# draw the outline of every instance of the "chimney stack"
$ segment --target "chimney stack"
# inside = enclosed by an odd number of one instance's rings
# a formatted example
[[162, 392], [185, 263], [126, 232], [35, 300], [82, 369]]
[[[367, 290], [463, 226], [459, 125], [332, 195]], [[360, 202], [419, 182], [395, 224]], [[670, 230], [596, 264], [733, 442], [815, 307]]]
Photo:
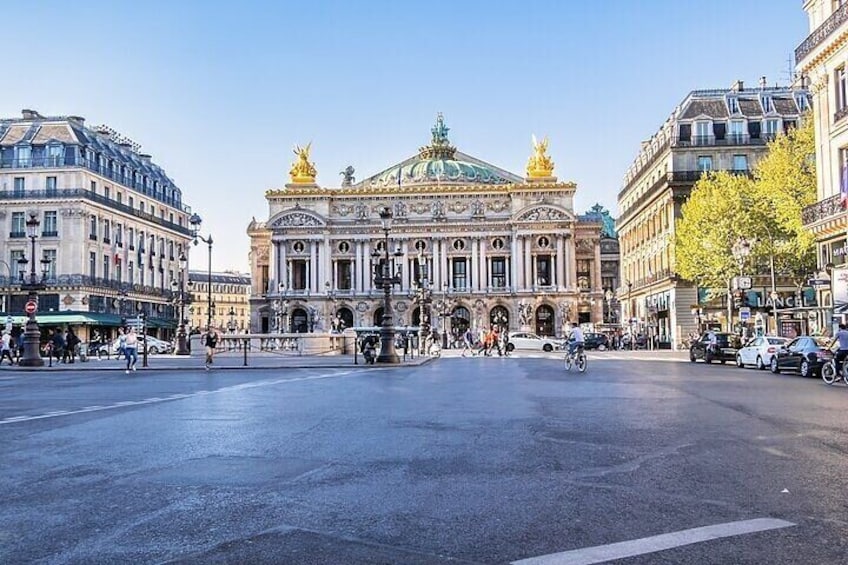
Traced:
[[736, 92], [742, 92], [744, 89], [744, 85], [742, 80], [736, 80], [731, 87], [731, 91]]
[[759, 84], [761, 89], [765, 89], [767, 86], [767, 81], [766, 76], [761, 76], [760, 79]]
[[23, 119], [35, 119], [42, 118], [42, 117], [37, 111], [29, 109], [23, 109], [22, 111], [22, 115]]

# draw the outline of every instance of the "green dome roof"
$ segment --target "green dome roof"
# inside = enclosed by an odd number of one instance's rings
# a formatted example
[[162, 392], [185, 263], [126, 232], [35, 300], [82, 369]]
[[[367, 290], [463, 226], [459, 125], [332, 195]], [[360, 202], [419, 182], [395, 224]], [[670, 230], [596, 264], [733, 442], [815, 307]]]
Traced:
[[436, 184], [443, 183], [496, 185], [523, 182], [521, 178], [487, 163], [459, 152], [450, 145], [447, 135], [449, 128], [444, 124], [443, 117], [439, 113], [435, 127], [431, 128], [432, 136], [431, 144], [420, 148], [419, 154], [387, 169], [361, 182], [359, 186], [376, 187], [403, 186], [417, 184]]

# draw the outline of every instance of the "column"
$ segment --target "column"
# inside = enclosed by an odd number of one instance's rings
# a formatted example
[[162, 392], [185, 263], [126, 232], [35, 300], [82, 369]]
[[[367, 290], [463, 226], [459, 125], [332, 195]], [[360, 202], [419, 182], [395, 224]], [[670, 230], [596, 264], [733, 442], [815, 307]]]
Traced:
[[480, 290], [480, 275], [479, 273], [480, 269], [478, 253], [478, 247], [481, 243], [480, 239], [475, 237], [471, 239], [471, 255], [470, 284], [468, 285], [472, 291]]
[[335, 289], [335, 276], [330, 281], [331, 273], [333, 272], [332, 259], [331, 241], [328, 233], [325, 232], [323, 242], [323, 256], [321, 262], [323, 269], [323, 275], [321, 279], [321, 288], [326, 289], [324, 282], [330, 282], [331, 288]]
[[[290, 289], [289, 272], [289, 267], [287, 255], [287, 242], [284, 240], [279, 242], [280, 258], [280, 275], [278, 282], [283, 284], [286, 289]], [[279, 286], [274, 290], [279, 291]]]
[[372, 275], [370, 259], [370, 241], [366, 240], [363, 244], [363, 292], [370, 292], [372, 281]]
[[563, 290], [566, 280], [564, 274], [565, 274], [564, 257], [564, 244], [562, 235], [557, 235], [556, 246], [556, 267], [555, 274], [556, 286], [559, 291]]
[[601, 260], [600, 240], [594, 240], [594, 260], [593, 277], [596, 283], [592, 286], [594, 291], [602, 291]]
[[576, 244], [573, 234], [567, 242], [570, 275], [569, 273], [569, 286], [576, 291], [577, 287], [577, 267]]
[[317, 271], [316, 267], [318, 262], [318, 242], [313, 240], [309, 242], [310, 248], [310, 258], [308, 274], [308, 283], [307, 288], [313, 293], [318, 292], [316, 280], [317, 280]]
[[448, 255], [447, 251], [448, 242], [446, 238], [442, 238], [440, 242], [440, 255], [441, 263], [440, 270], [442, 277], [442, 286], [446, 281], [449, 287], [451, 286], [452, 282], [450, 278]]
[[338, 289], [339, 274], [338, 271], [338, 261], [333, 260], [332, 263], [332, 270], [333, 276], [332, 274], [331, 289], [335, 291]]
[[518, 267], [519, 263], [518, 258], [518, 254], [519, 244], [517, 235], [513, 233], [511, 239], [511, 251], [509, 264], [510, 282], [513, 291], [517, 290], [520, 284]]
[[276, 281], [280, 280], [279, 246], [279, 242], [272, 239], [269, 251], [269, 270], [268, 268], [269, 277], [268, 288], [263, 290], [267, 293], [274, 292], [276, 285]]
[[408, 239], [404, 239], [401, 245], [403, 254], [402, 277], [404, 282], [403, 283], [402, 289], [408, 289], [412, 288], [412, 270], [410, 262], [409, 249], [409, 243]]
[[533, 275], [532, 246], [532, 242], [529, 236], [523, 236], [524, 256], [524, 266], [523, 270], [524, 274], [524, 289], [531, 289], [536, 282]]
[[433, 247], [432, 252], [433, 271], [432, 274], [432, 284], [435, 290], [441, 289], [441, 277], [440, 268], [441, 264], [439, 250], [439, 240], [433, 237], [432, 242]]
[[361, 241], [357, 240], [355, 242], [355, 258], [353, 266], [354, 270], [353, 285], [354, 292], [361, 292], [364, 288], [362, 280], [362, 251], [363, 247]]
[[481, 238], [479, 241], [480, 253], [479, 264], [480, 268], [479, 279], [479, 289], [485, 291], [490, 287], [489, 274], [491, 271], [489, 263], [487, 259], [487, 252], [488, 238]]

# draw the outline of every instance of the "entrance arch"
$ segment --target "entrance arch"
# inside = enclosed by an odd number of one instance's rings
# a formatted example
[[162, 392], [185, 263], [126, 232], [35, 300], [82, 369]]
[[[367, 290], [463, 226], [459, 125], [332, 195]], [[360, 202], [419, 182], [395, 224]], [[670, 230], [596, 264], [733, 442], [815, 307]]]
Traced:
[[554, 336], [554, 322], [555, 318], [553, 308], [548, 305], [543, 304], [536, 309], [535, 318], [535, 322], [536, 334], [540, 336]]
[[451, 331], [455, 339], [460, 339], [465, 332], [470, 327], [471, 317], [469, 310], [463, 306], [457, 306], [453, 311], [451, 315]]
[[489, 315], [489, 322], [491, 327], [498, 326], [509, 329], [509, 322], [510, 318], [508, 309], [506, 307], [498, 305], [491, 309]]
[[341, 319], [344, 325], [342, 329], [351, 328], [354, 326], [354, 316], [352, 310], [346, 307], [342, 307], [337, 310], [337, 317]]
[[303, 308], [298, 307], [293, 310], [290, 317], [290, 330], [294, 333], [308, 333], [308, 316], [307, 311]]

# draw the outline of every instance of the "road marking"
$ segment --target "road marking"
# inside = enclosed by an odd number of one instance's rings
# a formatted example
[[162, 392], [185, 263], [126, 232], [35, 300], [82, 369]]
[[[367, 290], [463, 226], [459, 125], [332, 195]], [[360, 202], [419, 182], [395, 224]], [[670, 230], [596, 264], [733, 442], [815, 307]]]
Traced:
[[511, 565], [588, 565], [647, 554], [705, 541], [794, 526], [797, 524], [778, 519], [760, 518], [755, 519], [718, 524], [605, 545], [590, 547], [515, 561]]
[[32, 416], [25, 415], [6, 418], [0, 421], [1, 425], [61, 417], [93, 412], [111, 410], [128, 407], [153, 404], [213, 394], [236, 391], [280, 384], [349, 376], [355, 374], [373, 371], [377, 369], [367, 369], [357, 370], [353, 369], [332, 373], [291, 378], [283, 378], [239, 384], [214, 390], [202, 390], [191, 393], [176, 394], [165, 398], [155, 397], [134, 401], [122, 401], [106, 406], [90, 406], [75, 410], [63, 411], [56, 411], [40, 415]]

